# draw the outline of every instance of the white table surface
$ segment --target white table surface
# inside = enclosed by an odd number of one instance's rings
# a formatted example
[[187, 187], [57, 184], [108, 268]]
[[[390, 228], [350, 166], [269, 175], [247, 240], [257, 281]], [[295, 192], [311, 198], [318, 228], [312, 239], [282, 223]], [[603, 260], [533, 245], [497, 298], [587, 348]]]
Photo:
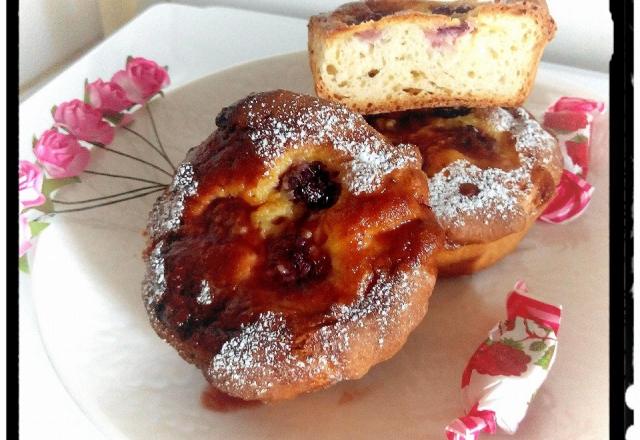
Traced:
[[[53, 104], [81, 96], [84, 79], [94, 80], [98, 77], [108, 77], [123, 66], [127, 54], [147, 57], [169, 66], [172, 84], [169, 90], [216, 71], [251, 60], [306, 49], [306, 20], [219, 7], [203, 9], [187, 6], [163, 4], [150, 8], [79, 60], [20, 105], [20, 157], [30, 157], [31, 134], [38, 134], [51, 125], [49, 110]], [[50, 364], [40, 338], [29, 285], [29, 277], [20, 274], [20, 436], [25, 439], [59, 438], [72, 439], [103, 438], [67, 393]], [[586, 76], [601, 84], [606, 75], [584, 71]]]

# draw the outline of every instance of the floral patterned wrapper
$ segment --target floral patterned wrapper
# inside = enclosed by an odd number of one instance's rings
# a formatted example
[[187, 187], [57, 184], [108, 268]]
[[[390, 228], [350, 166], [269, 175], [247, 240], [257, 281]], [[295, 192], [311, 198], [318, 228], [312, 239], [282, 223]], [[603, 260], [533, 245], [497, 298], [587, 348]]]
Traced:
[[570, 221], [580, 216], [586, 209], [591, 199], [594, 189], [585, 179], [589, 171], [592, 130], [592, 124], [595, 116], [604, 112], [604, 103], [580, 98], [562, 97], [549, 107], [544, 115], [543, 124], [545, 128], [553, 132], [558, 138], [564, 161], [564, 172], [557, 189], [557, 194], [539, 218], [539, 220], [549, 223], [562, 224]]
[[554, 362], [557, 349], [557, 335], [560, 323], [561, 308], [528, 297], [526, 284], [522, 281], [518, 281], [507, 299], [507, 319], [501, 322], [490, 331], [489, 336], [474, 353], [465, 369], [462, 379], [462, 392], [466, 415], [455, 420], [446, 427], [445, 432], [446, 438], [450, 440], [476, 440], [481, 432], [493, 434], [499, 429], [510, 434], [514, 434], [525, 415], [531, 400], [548, 375], [549, 370]]

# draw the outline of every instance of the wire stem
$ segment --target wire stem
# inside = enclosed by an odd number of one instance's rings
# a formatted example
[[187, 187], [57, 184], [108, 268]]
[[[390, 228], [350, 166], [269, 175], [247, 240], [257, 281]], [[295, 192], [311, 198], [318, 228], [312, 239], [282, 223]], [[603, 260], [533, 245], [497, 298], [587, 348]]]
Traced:
[[172, 162], [169, 159], [165, 149], [161, 141], [155, 120], [151, 111], [150, 105], [147, 103], [145, 106], [149, 115], [153, 131], [158, 142], [158, 144], [163, 153], [165, 158], [171, 166], [175, 173], [176, 169]]
[[[86, 207], [68, 209], [56, 211], [52, 211], [52, 212], [45, 215], [59, 214], [63, 213], [83, 211], [95, 208], [107, 206], [143, 197], [145, 196], [162, 190], [162, 188], [156, 188], [158, 189], [151, 190], [141, 194], [139, 194], [121, 199], [98, 204]], [[40, 218], [45, 216], [41, 216]]]
[[94, 143], [90, 143], [94, 146], [105, 150], [131, 159], [147, 165], [173, 178], [173, 175], [167, 171], [158, 166], [138, 157], [127, 154], [120, 151], [115, 150], [100, 144]]
[[95, 171], [91, 170], [85, 170], [84, 173], [96, 175], [105, 176], [124, 179], [159, 185], [166, 185], [166, 184], [159, 182], [142, 178], [131, 176], [115, 174]]
[[94, 198], [77, 201], [63, 201], [55, 199], [51, 199], [51, 201], [58, 204], [69, 205], [74, 205], [98, 201], [105, 200], [117, 197], [134, 193], [146, 190], [156, 188], [163, 188], [168, 185], [152, 185], [150, 186], [142, 187], [135, 189], [111, 195]]
[[173, 164], [168, 157], [165, 152], [157, 148], [150, 140], [140, 133], [126, 126], [122, 126], [123, 129], [135, 135], [136, 136], [148, 145], [164, 159], [171, 167], [175, 172], [176, 170]]
[[140, 133], [126, 126], [119, 127], [133, 134], [143, 141], [153, 149], [164, 158], [164, 156], [161, 150], [153, 144], [150, 140]]

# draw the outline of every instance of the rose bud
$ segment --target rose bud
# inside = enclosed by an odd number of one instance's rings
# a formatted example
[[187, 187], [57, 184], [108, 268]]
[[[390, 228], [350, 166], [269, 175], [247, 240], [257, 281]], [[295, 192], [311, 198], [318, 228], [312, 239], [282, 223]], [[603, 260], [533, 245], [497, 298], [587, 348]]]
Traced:
[[43, 179], [44, 179], [43, 173], [40, 167], [33, 163], [25, 160], [19, 160], [19, 202], [20, 210], [41, 205], [45, 203], [46, 199], [42, 192]]
[[143, 104], [163, 88], [170, 84], [170, 79], [167, 70], [153, 61], [140, 57], [129, 59], [125, 70], [118, 71], [112, 78], [112, 82], [116, 83], [124, 89], [129, 100], [138, 104]]
[[81, 146], [77, 140], [72, 136], [58, 132], [57, 130], [51, 129], [44, 132], [37, 141], [34, 147], [34, 154], [50, 176], [54, 178], [63, 178], [76, 176], [82, 172], [88, 165], [90, 158], [90, 154], [88, 149]]
[[77, 99], [63, 103], [56, 107], [53, 112], [53, 117], [57, 126], [61, 127], [77, 138], [84, 141], [106, 145], [112, 142], [114, 135], [114, 130], [112, 126], [103, 120], [103, 116], [100, 111], [85, 103]]

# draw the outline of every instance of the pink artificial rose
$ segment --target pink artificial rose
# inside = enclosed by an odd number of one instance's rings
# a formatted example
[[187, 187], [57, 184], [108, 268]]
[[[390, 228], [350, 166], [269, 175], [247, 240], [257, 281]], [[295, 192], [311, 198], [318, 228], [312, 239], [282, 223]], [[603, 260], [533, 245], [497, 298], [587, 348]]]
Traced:
[[99, 79], [91, 83], [86, 85], [86, 91], [89, 102], [94, 108], [108, 115], [116, 114], [130, 107], [133, 103], [127, 97], [123, 88], [114, 82], [106, 82]]
[[34, 163], [24, 160], [19, 160], [19, 202], [20, 210], [41, 205], [45, 203], [46, 199], [42, 192], [43, 178], [44, 178], [42, 170]]
[[76, 176], [82, 172], [87, 167], [90, 157], [89, 149], [81, 146], [77, 140], [72, 136], [61, 133], [53, 129], [49, 129], [43, 133], [34, 146], [34, 153], [36, 157], [51, 177], [56, 178], [63, 178]]
[[56, 107], [53, 116], [57, 126], [63, 127], [74, 136], [81, 140], [106, 145], [112, 142], [114, 135], [114, 130], [112, 126], [102, 119], [103, 115], [100, 111], [85, 103], [77, 99], [63, 103]]
[[30, 240], [32, 235], [27, 216], [23, 214], [20, 214], [19, 219], [19, 257], [21, 257], [33, 246]]
[[163, 68], [153, 61], [140, 57], [129, 59], [125, 70], [120, 70], [112, 77], [112, 81], [122, 87], [126, 92], [128, 99], [138, 104], [143, 104], [149, 99], [163, 88], [170, 84], [170, 80], [167, 70]]

